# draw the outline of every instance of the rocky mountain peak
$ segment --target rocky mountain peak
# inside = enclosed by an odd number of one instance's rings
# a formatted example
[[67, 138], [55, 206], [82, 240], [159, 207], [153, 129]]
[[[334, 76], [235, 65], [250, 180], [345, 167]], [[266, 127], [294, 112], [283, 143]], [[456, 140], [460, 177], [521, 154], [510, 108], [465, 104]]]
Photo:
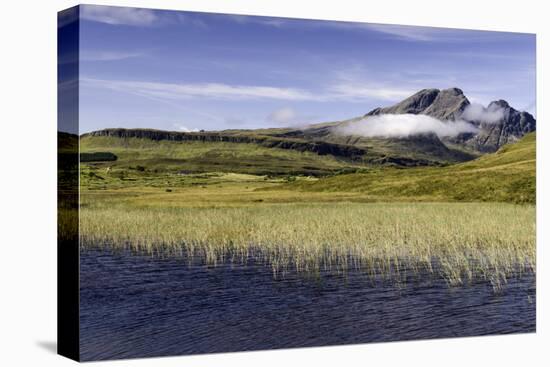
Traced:
[[419, 114], [423, 111], [430, 106], [440, 93], [440, 89], [423, 89], [399, 103], [395, 105], [385, 108], [378, 108], [371, 111], [364, 116], [386, 114]]
[[483, 152], [493, 152], [506, 143], [517, 141], [525, 134], [536, 130], [536, 119], [527, 112], [515, 110], [508, 102], [502, 99], [491, 102], [487, 108], [480, 112], [480, 119], [470, 120], [463, 115], [464, 111], [470, 106], [470, 102], [461, 89], [454, 87], [442, 90], [436, 89], [423, 89], [402, 101], [392, 106], [374, 109], [364, 116], [387, 114], [422, 114], [442, 120], [465, 120], [475, 126], [478, 132], [465, 134], [444, 140], [456, 144], [463, 144], [472, 149]]
[[453, 119], [459, 116], [466, 106], [470, 104], [468, 100], [461, 89], [457, 88], [442, 89], [444, 90], [434, 89], [423, 89], [402, 101], [392, 106], [384, 108], [377, 108], [364, 115], [367, 116], [385, 114], [424, 114], [435, 118], [447, 120], [448, 119]]
[[490, 109], [495, 107], [504, 108], [510, 108], [510, 106], [508, 102], [504, 100], [500, 99], [499, 100], [491, 102], [488, 107]]
[[479, 128], [479, 132], [471, 139], [466, 143], [470, 146], [479, 151], [486, 152], [491, 152], [495, 151], [501, 146], [508, 143], [512, 143], [518, 140], [526, 134], [536, 130], [536, 119], [529, 113], [525, 111], [519, 111], [510, 106], [505, 100], [498, 100], [490, 103], [486, 110], [493, 113], [500, 111], [502, 116], [496, 121], [481, 121]]
[[460, 88], [449, 88], [441, 91], [431, 105], [422, 112], [422, 113], [438, 119], [446, 120], [455, 119], [459, 117], [463, 111], [470, 103]]
[[454, 87], [446, 89], [445, 89], [440, 92], [451, 95], [460, 96], [464, 96], [464, 95], [463, 91], [460, 88]]

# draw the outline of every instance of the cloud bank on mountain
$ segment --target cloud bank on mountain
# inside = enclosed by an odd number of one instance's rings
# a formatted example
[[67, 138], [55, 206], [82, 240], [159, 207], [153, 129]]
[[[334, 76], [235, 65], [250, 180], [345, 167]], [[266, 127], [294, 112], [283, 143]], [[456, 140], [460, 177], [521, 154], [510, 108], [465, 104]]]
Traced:
[[366, 137], [406, 137], [421, 134], [435, 134], [439, 137], [451, 137], [456, 136], [461, 133], [476, 133], [479, 129], [470, 123], [462, 120], [450, 121], [443, 121], [426, 115], [404, 114], [385, 114], [383, 115], [368, 116], [358, 121], [335, 127], [335, 132], [342, 135], [356, 135]]

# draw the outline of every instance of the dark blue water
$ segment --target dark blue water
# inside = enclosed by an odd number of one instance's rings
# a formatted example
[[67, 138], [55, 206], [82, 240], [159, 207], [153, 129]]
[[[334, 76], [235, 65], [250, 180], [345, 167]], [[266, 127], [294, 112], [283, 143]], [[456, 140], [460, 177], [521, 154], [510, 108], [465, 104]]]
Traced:
[[321, 274], [317, 279], [288, 274], [282, 279], [274, 279], [270, 267], [260, 264], [208, 266], [190, 265], [183, 259], [169, 258], [165, 259], [127, 253], [88, 250], [81, 253], [80, 343], [82, 360], [92, 360], [238, 351], [436, 338], [529, 332], [535, 332], [535, 280], [532, 274], [510, 280], [501, 293], [495, 293], [490, 285], [482, 282], [467, 286], [449, 288], [442, 280], [421, 278], [398, 287], [391, 283], [380, 282], [373, 284], [362, 272], [354, 271], [346, 275]]

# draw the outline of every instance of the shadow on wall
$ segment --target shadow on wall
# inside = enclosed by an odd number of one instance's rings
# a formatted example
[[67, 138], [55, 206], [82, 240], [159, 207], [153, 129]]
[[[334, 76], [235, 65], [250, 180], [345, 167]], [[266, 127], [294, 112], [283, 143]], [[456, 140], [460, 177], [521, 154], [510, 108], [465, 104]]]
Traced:
[[57, 354], [57, 342], [55, 341], [37, 341], [36, 344], [37, 345], [47, 351], [52, 353]]

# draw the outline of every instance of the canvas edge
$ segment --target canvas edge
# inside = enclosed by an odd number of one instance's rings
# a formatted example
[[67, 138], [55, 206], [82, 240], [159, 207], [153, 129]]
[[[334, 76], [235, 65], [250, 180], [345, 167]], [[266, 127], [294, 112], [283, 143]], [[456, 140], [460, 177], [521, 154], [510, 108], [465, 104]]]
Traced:
[[79, 291], [79, 151], [78, 136], [79, 132], [78, 105], [79, 97], [78, 93], [79, 63], [79, 5], [58, 12], [57, 47], [57, 89], [58, 103], [57, 107], [58, 121], [57, 164], [58, 162], [57, 176], [58, 233], [57, 246], [57, 354], [80, 362]]

